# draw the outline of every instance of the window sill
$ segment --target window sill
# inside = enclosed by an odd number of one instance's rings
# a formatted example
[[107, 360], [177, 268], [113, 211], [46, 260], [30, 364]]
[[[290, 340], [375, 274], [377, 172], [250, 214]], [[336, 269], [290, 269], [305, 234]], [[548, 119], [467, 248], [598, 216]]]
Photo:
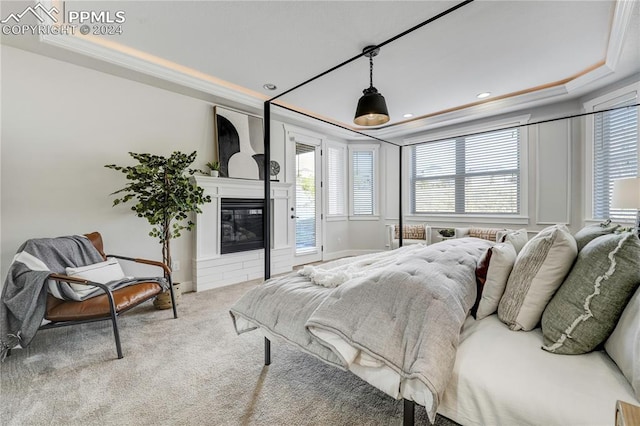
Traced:
[[352, 221], [379, 221], [379, 216], [377, 215], [363, 216], [365, 215], [359, 216], [355, 216], [351, 215], [353, 216], [349, 216], [349, 220]]
[[495, 215], [471, 215], [449, 214], [412, 214], [406, 216], [407, 219], [412, 220], [418, 220], [431, 223], [429, 224], [439, 223], [446, 224], [457, 223], [464, 224], [504, 224], [529, 225], [529, 216], [517, 216], [511, 215], [507, 216]]
[[326, 221], [329, 222], [347, 221], [348, 220], [348, 216], [344, 215], [338, 215], [332, 216], [326, 215]]
[[[606, 219], [598, 219], [590, 218], [588, 219], [584, 219], [584, 222], [585, 226], [588, 225], [600, 224], [606, 221]], [[623, 221], [619, 221], [614, 220], [610, 221], [614, 224], [617, 224], [623, 226], [623, 227], [628, 226], [632, 226], [632, 227], [636, 225], [634, 220]]]

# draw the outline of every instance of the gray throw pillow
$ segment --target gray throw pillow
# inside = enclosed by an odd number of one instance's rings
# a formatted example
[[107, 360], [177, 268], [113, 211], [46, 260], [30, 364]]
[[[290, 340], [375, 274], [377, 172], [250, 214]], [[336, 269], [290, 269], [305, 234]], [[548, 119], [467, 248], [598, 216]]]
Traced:
[[566, 279], [544, 311], [542, 318], [542, 330], [544, 337], [544, 350], [561, 354], [580, 354], [590, 352], [607, 339], [614, 329], [620, 316], [629, 300], [640, 283], [640, 241], [634, 232], [622, 232], [624, 233], [604, 235], [594, 239], [581, 250], [571, 271]]
[[615, 225], [610, 223], [609, 221], [603, 223], [585, 226], [574, 235], [577, 245], [579, 251], [591, 241], [596, 238], [603, 235], [607, 235], [612, 233], [621, 226], [619, 225]]

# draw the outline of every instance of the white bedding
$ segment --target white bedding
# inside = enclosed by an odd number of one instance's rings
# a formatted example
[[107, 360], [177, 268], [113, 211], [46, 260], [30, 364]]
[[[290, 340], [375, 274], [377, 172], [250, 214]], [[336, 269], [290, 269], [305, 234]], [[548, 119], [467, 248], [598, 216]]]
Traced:
[[402, 248], [381, 256], [360, 257], [322, 266], [331, 272], [352, 266], [351, 271], [358, 275], [335, 287], [329, 288], [312, 283], [310, 278], [295, 273], [269, 281], [250, 290], [229, 309], [239, 334], [259, 327], [266, 333], [277, 335], [307, 352], [337, 367], [349, 370], [394, 398], [402, 397], [424, 406], [431, 420], [435, 420], [436, 410], [453, 368], [460, 330], [476, 296], [475, 271], [478, 260], [492, 243], [484, 240], [468, 238], [448, 241], [428, 246]]
[[423, 406], [428, 407], [433, 406], [433, 395], [427, 386], [419, 380], [402, 377], [398, 372], [388, 366], [383, 362], [374, 358], [350, 344], [339, 336], [325, 330], [311, 328], [311, 332], [341, 355], [348, 365], [348, 370], [372, 385], [396, 399], [402, 398], [414, 401]]
[[494, 315], [478, 321], [470, 317], [464, 323], [452, 377], [438, 409], [439, 413], [463, 425], [528, 425], [597, 426], [614, 424], [616, 399], [640, 405], [629, 383], [606, 353], [598, 351], [583, 355], [558, 355], [542, 351], [543, 338], [539, 328], [529, 332], [512, 331]]

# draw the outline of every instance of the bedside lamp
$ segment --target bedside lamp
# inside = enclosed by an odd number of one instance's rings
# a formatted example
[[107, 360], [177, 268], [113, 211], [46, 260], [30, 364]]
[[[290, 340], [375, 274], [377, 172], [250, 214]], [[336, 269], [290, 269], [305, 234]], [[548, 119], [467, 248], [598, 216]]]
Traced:
[[640, 235], [640, 177], [636, 177], [634, 178], [628, 178], [616, 180], [614, 181], [611, 208], [627, 209], [634, 209], [637, 211], [636, 224], [636, 229]]

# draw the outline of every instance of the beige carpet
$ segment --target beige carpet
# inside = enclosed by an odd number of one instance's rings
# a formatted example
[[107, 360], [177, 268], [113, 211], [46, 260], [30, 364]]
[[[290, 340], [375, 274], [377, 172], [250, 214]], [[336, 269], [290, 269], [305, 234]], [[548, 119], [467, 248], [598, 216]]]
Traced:
[[[120, 330], [125, 358], [117, 360], [110, 322], [102, 322], [40, 331], [28, 349], [15, 351], [0, 367], [0, 425], [327, 425], [400, 425], [402, 421], [402, 402], [394, 400], [351, 374], [326, 365], [285, 343], [272, 342], [272, 366], [263, 367], [263, 338], [256, 332], [236, 336], [227, 308], [257, 282], [251, 282], [219, 289], [183, 295], [178, 319], [173, 319], [170, 310], [156, 311], [149, 302], [120, 317]], [[417, 424], [428, 424], [424, 410], [417, 408]], [[454, 424], [439, 417], [436, 424], [446, 426]]]

